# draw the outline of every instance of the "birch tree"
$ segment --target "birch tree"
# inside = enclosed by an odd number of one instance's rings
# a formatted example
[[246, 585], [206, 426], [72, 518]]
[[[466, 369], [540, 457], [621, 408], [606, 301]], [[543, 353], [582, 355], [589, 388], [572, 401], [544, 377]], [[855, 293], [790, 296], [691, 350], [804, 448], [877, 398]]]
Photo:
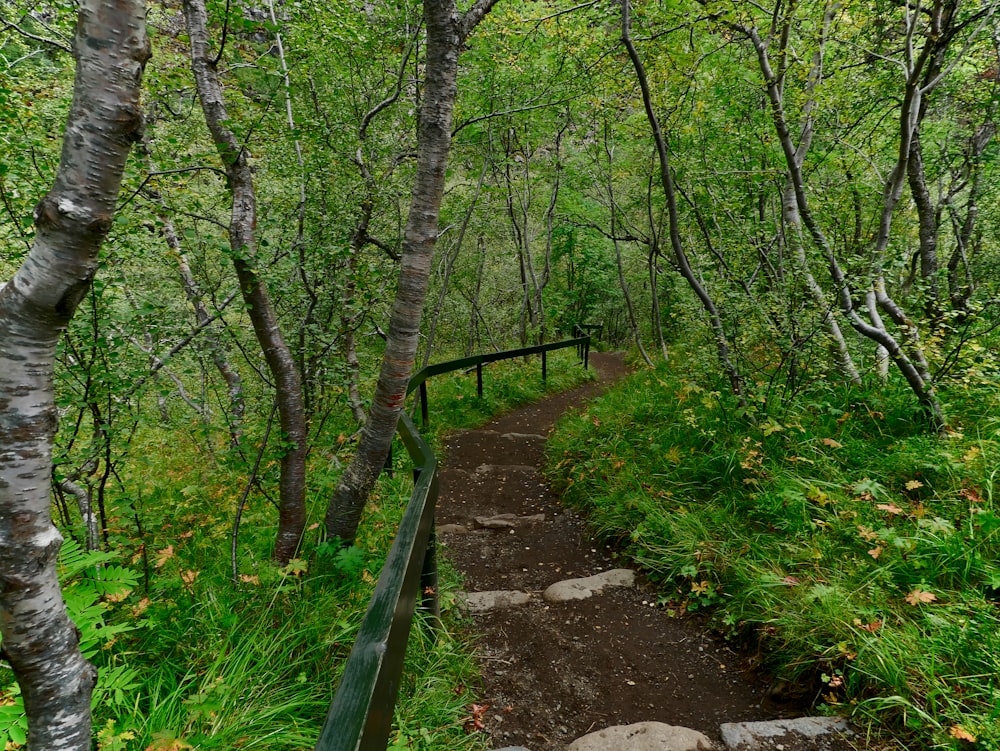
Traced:
[[274, 382], [279, 421], [286, 446], [282, 454], [279, 484], [279, 524], [273, 557], [280, 563], [287, 563], [297, 550], [305, 525], [305, 503], [307, 436], [308, 431], [302, 395], [301, 379], [293, 356], [284, 338], [266, 286], [257, 269], [256, 197], [247, 149], [228, 126], [230, 120], [215, 63], [209, 53], [206, 7], [203, 0], [185, 0], [184, 8], [191, 48], [191, 58], [197, 90], [207, 124], [225, 169], [232, 196], [232, 209], [229, 227], [229, 240], [232, 258], [242, 295], [257, 339]]
[[378, 381], [366, 424], [361, 432], [357, 451], [340, 479], [329, 504], [325, 521], [327, 534], [349, 544], [354, 540], [366, 500], [380, 473], [393, 439], [415, 361], [423, 307], [428, 288], [451, 142], [452, 118], [456, 96], [459, 52], [468, 35], [495, 4], [497, 0], [477, 0], [465, 14], [459, 13], [455, 0], [424, 0], [424, 17], [427, 30], [425, 72], [425, 83], [419, 121], [417, 166], [402, 247], [399, 280]]
[[56, 559], [62, 538], [50, 519], [52, 444], [57, 424], [53, 378], [57, 342], [98, 271], [98, 252], [110, 228], [127, 155], [141, 134], [140, 81], [150, 51], [143, 4], [137, 0], [80, 0], [73, 53], [76, 60], [75, 87], [54, 185], [34, 211], [35, 235], [29, 255], [11, 279], [0, 288], [0, 631], [3, 657], [10, 663], [20, 686], [29, 723], [28, 751], [90, 750], [91, 746], [90, 704], [97, 671], [79, 652], [78, 632], [66, 613], [57, 578]]

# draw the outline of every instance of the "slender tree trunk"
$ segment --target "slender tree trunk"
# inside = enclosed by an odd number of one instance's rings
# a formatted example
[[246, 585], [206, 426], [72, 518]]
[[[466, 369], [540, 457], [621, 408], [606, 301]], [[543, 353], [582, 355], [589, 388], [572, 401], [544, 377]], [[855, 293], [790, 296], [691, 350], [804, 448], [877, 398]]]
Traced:
[[743, 380], [731, 356], [729, 341], [724, 329], [720, 313], [714, 301], [694, 272], [683, 246], [680, 235], [675, 193], [666, 142], [654, 109], [645, 69], [631, 38], [631, 0], [622, 0], [621, 37], [634, 68], [641, 91], [646, 115], [649, 122], [658, 155], [661, 181], [667, 199], [670, 241], [679, 270], [701, 303], [708, 317], [714, 336], [719, 360], [730, 382], [731, 387], [741, 406], [745, 407], [747, 403]]
[[476, 186], [475, 192], [464, 217], [455, 242], [455, 249], [446, 259], [442, 275], [441, 288], [437, 302], [435, 306], [425, 346], [422, 367], [426, 367], [430, 360], [435, 340], [438, 321], [445, 302], [452, 270], [461, 250], [472, 217], [478, 203], [488, 170], [488, 158], [484, 164]]
[[614, 149], [609, 143], [608, 129], [605, 125], [604, 142], [605, 153], [608, 161], [607, 182], [606, 189], [609, 201], [610, 213], [610, 232], [615, 250], [616, 265], [619, 283], [626, 305], [630, 330], [634, 341], [644, 361], [648, 366], [652, 367], [653, 363], [643, 344], [630, 292], [624, 274], [621, 247], [617, 229], [617, 207], [613, 184], [613, 159]]
[[28, 751], [89, 751], [91, 743], [90, 703], [97, 673], [78, 651], [79, 632], [68, 618], [59, 585], [55, 560], [62, 540], [51, 519], [52, 441], [59, 417], [54, 402], [53, 370], [57, 340], [90, 287], [98, 266], [98, 251], [110, 227], [129, 148], [140, 138], [142, 123], [139, 90], [142, 73], [150, 52], [143, 5], [132, 0], [80, 0], [75, 42], [76, 79], [58, 171], [52, 189], [35, 207], [35, 237], [27, 259], [10, 281], [0, 288], [0, 590], [0, 632], [3, 657], [10, 663], [21, 689], [29, 725]]
[[907, 170], [907, 175], [917, 212], [919, 225], [919, 252], [921, 276], [927, 298], [926, 307], [929, 317], [936, 318], [940, 315], [938, 274], [939, 270], [938, 255], [938, 213], [927, 184], [920, 136], [918, 131], [911, 142]]
[[[995, 135], [996, 127], [993, 123], [986, 123], [978, 128], [970, 139], [967, 164], [969, 186], [964, 218], [960, 218], [957, 211], [950, 206], [955, 244], [947, 266], [948, 276], [949, 299], [953, 309], [965, 313], [968, 309], [968, 302], [975, 288], [975, 281], [971, 273], [969, 263], [969, 255], [973, 247], [973, 239], [979, 213], [979, 199], [983, 191], [981, 162], [983, 153]], [[998, 107], [995, 103], [991, 113], [994, 117]]]
[[840, 373], [853, 384], [861, 385], [861, 377], [847, 347], [847, 344], [835, 315], [836, 303], [829, 299], [812, 273], [806, 255], [802, 235], [802, 224], [794, 192], [794, 188], [789, 180], [782, 192], [782, 211], [786, 245], [791, 251], [799, 273], [808, 292], [821, 315], [831, 340], [834, 354]]
[[279, 523], [273, 556], [280, 563], [286, 563], [297, 550], [305, 525], [305, 506], [307, 430], [300, 377], [292, 354], [284, 339], [266, 287], [257, 272], [256, 199], [247, 151], [227, 125], [229, 118], [215, 64], [210, 56], [204, 0], [185, 0], [184, 8], [191, 48], [192, 65], [199, 97], [207, 124], [226, 171], [233, 200], [229, 236], [232, 258], [249, 317], [275, 385], [282, 442], [286, 446], [281, 459], [279, 486]]
[[470, 356], [479, 342], [478, 325], [481, 313], [479, 304], [486, 259], [486, 247], [485, 238], [481, 235], [477, 238], [478, 260], [474, 290], [470, 300], [470, 317], [467, 340], [466, 356]]
[[424, 0], [424, 16], [427, 33], [425, 81], [419, 119], [417, 167], [402, 247], [400, 274], [381, 369], [368, 419], [362, 430], [357, 451], [340, 479], [328, 507], [325, 523], [327, 535], [349, 545], [354, 540], [365, 504], [389, 452], [415, 361], [422, 311], [428, 287], [451, 140], [451, 122], [457, 91], [458, 53], [468, 33], [492, 7], [496, 0], [478, 0], [463, 17], [458, 13], [455, 0]]
[[[203, 337], [212, 361], [226, 385], [229, 401], [230, 445], [234, 448], [239, 445], [245, 408], [241, 378], [238, 371], [230, 362], [221, 338], [204, 301], [204, 295], [193, 273], [162, 195], [156, 193], [152, 196], [156, 205], [159, 218], [163, 223], [163, 235], [170, 253], [176, 263], [184, 293], [195, 314], [199, 327], [205, 329]], [[146, 138], [141, 147], [148, 168], [153, 172], [153, 166]]]

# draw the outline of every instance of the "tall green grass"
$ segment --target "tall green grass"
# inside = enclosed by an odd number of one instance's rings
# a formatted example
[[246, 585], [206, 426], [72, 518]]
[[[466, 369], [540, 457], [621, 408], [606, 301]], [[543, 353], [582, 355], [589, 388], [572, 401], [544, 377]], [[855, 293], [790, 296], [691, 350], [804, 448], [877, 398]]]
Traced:
[[1000, 474], [1000, 401], [995, 389], [977, 387], [949, 395], [955, 431], [941, 438], [923, 433], [909, 394], [889, 388], [869, 391], [816, 386], [794, 405], [770, 412], [760, 404], [754, 425], [729, 397], [663, 369], [636, 374], [582, 413], [563, 420], [549, 446], [549, 475], [569, 501], [586, 509], [597, 531], [617, 543], [662, 587], [661, 604], [676, 611], [707, 609], [733, 639], [758, 650], [770, 671], [802, 685], [821, 708], [851, 715], [907, 747], [962, 748], [973, 736], [983, 749], [1000, 749], [1000, 514], [997, 479]]
[[[108, 496], [109, 539], [116, 558], [130, 568], [131, 593], [105, 602], [89, 627], [96, 630], [94, 659], [104, 675], [130, 677], [110, 684], [95, 706], [95, 731], [101, 751], [178, 751], [182, 749], [256, 749], [302, 751], [313, 748], [411, 489], [406, 452], [397, 446], [395, 476], [383, 475], [368, 505], [355, 547], [322, 566], [315, 565], [326, 501], [353, 449], [350, 425], [329, 419], [313, 441], [310, 472], [309, 525], [300, 555], [283, 569], [269, 561], [277, 512], [273, 504], [278, 456], [268, 449], [244, 511], [239, 540], [237, 584], [232, 581], [229, 546], [235, 509], [247, 481], [248, 459], [228, 453], [221, 442], [207, 443], [201, 426], [169, 431], [152, 419], [140, 421], [131, 441], [129, 459], [121, 465], [120, 483]], [[391, 741], [393, 748], [423, 751], [476, 749], [484, 740], [464, 729], [481, 686], [463, 621], [454, 605], [459, 579], [443, 561], [442, 596], [445, 628], [435, 639], [419, 616], [411, 635]], [[437, 445], [449, 430], [478, 424], [497, 413], [590, 379], [570, 350], [550, 354], [548, 382], [542, 383], [539, 358], [493, 363], [484, 369], [484, 398], [476, 397], [475, 371], [437, 377], [430, 381], [431, 423], [428, 438]], [[24, 739], [11, 692], [0, 692], [0, 726], [15, 728], [10, 750]], [[246, 445], [251, 448], [264, 435], [264, 425], [247, 420]], [[9, 673], [0, 676], [3, 688], [13, 680]]]

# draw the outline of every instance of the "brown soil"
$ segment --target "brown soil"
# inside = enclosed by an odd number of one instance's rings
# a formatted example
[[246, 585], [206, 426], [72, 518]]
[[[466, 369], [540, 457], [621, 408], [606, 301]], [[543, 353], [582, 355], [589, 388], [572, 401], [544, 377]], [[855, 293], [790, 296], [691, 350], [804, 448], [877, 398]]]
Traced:
[[[483, 718], [494, 746], [524, 746], [534, 751], [556, 751], [583, 734], [609, 726], [653, 720], [693, 728], [718, 741], [720, 723], [801, 715], [803, 707], [775, 704], [769, 682], [749, 669], [748, 659], [708, 633], [704, 620], [692, 615], [673, 617], [655, 604], [658, 596], [647, 586], [612, 588], [589, 599], [550, 605], [537, 596], [529, 605], [473, 616], [484, 682], [483, 702], [490, 706]], [[593, 541], [580, 514], [559, 504], [539, 475], [544, 439], [558, 417], [601, 391], [601, 385], [626, 374], [621, 355], [591, 354], [600, 381], [554, 396], [497, 419], [479, 429], [457, 433], [448, 442], [441, 481], [438, 523], [466, 525], [468, 532], [441, 532], [445, 553], [465, 578], [468, 591], [522, 590], [538, 594], [552, 583], [629, 565]], [[504, 513], [522, 515], [545, 514], [545, 520], [513, 529], [478, 529], [473, 518]]]

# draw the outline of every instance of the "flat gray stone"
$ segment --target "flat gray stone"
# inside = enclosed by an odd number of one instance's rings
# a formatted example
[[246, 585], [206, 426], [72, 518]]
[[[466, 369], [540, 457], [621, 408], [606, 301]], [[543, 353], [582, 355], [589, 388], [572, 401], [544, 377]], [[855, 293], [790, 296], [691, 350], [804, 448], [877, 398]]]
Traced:
[[515, 464], [480, 464], [472, 473], [472, 478], [478, 478], [484, 475], [488, 475], [501, 473], [514, 474], [538, 474], [539, 471], [537, 467], [525, 464], [521, 465]]
[[836, 717], [802, 717], [800, 718], [738, 723], [728, 723], [721, 725], [720, 730], [726, 748], [732, 751], [768, 751], [790, 746], [796, 740], [820, 738], [824, 736], [853, 735], [847, 719]]
[[507, 513], [488, 517], [481, 516], [474, 519], [475, 523], [482, 528], [493, 529], [513, 529], [531, 523], [545, 521], [545, 514], [540, 514], [521, 516]]
[[546, 436], [539, 434], [511, 432], [502, 434], [501, 438], [508, 440], [540, 440], [544, 441], [547, 440]]
[[465, 526], [460, 524], [445, 524], [437, 527], [437, 532], [440, 533], [463, 534], [468, 533], [469, 529]]
[[528, 593], [521, 591], [502, 591], [469, 592], [464, 594], [464, 598], [469, 611], [474, 613], [485, 612], [498, 609], [504, 609], [522, 606], [530, 602], [531, 598]]
[[714, 748], [710, 739], [700, 732], [687, 728], [656, 722], [644, 722], [631, 725], [610, 727], [584, 736], [576, 740], [568, 746], [567, 751], [710, 751]]
[[549, 586], [543, 593], [543, 598], [549, 603], [586, 599], [602, 591], [607, 586], [634, 586], [635, 578], [635, 571], [628, 569], [613, 569], [588, 577], [561, 581]]
[[496, 749], [493, 751], [529, 751], [528, 749], [518, 746], [520, 747], [505, 747], [500, 749]]

